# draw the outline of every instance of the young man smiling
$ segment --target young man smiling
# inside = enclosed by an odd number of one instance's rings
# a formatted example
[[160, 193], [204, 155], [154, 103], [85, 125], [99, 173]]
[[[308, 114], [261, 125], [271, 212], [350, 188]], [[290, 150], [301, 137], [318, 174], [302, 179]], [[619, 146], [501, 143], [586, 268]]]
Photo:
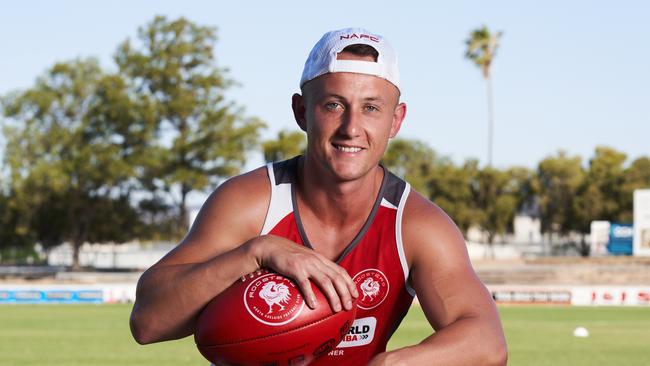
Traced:
[[[358, 312], [351, 334], [364, 337], [349, 337], [315, 364], [350, 365], [501, 365], [506, 363], [506, 346], [498, 314], [490, 295], [475, 275], [468, 258], [463, 237], [451, 219], [439, 208], [379, 164], [389, 140], [397, 134], [406, 115], [406, 105], [400, 101], [400, 89], [396, 55], [385, 39], [364, 29], [350, 28], [326, 33], [312, 50], [306, 62], [300, 84], [302, 94], [293, 95], [292, 106], [297, 124], [307, 134], [308, 146], [305, 155], [282, 162], [277, 162], [231, 179], [219, 187], [206, 202], [189, 233], [175, 249], [144, 273], [138, 284], [137, 299], [131, 318], [132, 332], [139, 343], [147, 343], [184, 337], [193, 333], [197, 315], [206, 303], [240, 277], [265, 266], [295, 279], [310, 307], [316, 306], [309, 280], [317, 284], [326, 295], [333, 309], [351, 308], [353, 298], [357, 298]], [[435, 332], [419, 344], [385, 353], [386, 344], [407, 311], [415, 294]]]

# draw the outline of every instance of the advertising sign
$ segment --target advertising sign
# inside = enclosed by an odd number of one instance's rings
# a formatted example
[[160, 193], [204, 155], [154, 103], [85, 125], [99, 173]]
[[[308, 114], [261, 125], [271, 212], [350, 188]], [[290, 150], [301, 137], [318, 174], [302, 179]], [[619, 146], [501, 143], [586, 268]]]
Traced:
[[609, 241], [610, 225], [610, 221], [592, 221], [590, 235], [591, 241], [590, 256], [603, 256], [609, 254], [607, 250], [607, 245]]
[[0, 285], [0, 305], [5, 304], [46, 304], [51, 303], [64, 304], [87, 303], [117, 303], [134, 302], [135, 298], [135, 283], [121, 284], [74, 285], [60, 284], [14, 284], [4, 283]]
[[571, 285], [559, 286], [541, 285], [537, 286], [517, 285], [492, 285], [487, 286], [497, 304], [515, 305], [563, 305], [586, 306], [639, 306], [650, 307], [650, 286], [646, 285], [618, 286], [614, 285], [610, 286], [595, 285], [577, 286]]
[[608, 251], [612, 254], [617, 255], [633, 255], [633, 242], [634, 232], [633, 225], [628, 224], [612, 223], [610, 226], [610, 237], [607, 246]]
[[636, 190], [634, 194], [634, 256], [650, 256], [650, 189], [644, 189], [642, 190]]

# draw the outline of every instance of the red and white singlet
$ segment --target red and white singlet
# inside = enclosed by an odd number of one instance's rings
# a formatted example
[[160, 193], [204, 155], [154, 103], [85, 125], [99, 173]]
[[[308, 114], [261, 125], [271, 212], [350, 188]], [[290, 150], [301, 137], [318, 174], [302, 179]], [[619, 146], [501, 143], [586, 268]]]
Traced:
[[[357, 315], [352, 327], [345, 339], [333, 350], [315, 361], [314, 365], [364, 365], [375, 355], [385, 350], [387, 342], [406, 314], [414, 297], [414, 292], [407, 282], [409, 271], [402, 244], [401, 229], [402, 214], [410, 189], [408, 184], [384, 168], [384, 179], [370, 215], [361, 230], [338, 258], [337, 263], [347, 270], [357, 286], [359, 294]], [[271, 197], [270, 204], [261, 234], [271, 234], [284, 237], [301, 245], [312, 247], [307, 238], [297, 209], [296, 196], [293, 185], [296, 180], [298, 157], [292, 159], [267, 165], [271, 188]]]

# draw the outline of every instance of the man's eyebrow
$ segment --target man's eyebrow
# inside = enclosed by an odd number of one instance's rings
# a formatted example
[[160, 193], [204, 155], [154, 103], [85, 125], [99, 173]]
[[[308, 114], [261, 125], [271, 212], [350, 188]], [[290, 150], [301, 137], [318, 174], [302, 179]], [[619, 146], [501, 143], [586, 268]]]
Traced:
[[[326, 92], [319, 96], [318, 100], [329, 99], [327, 98], [332, 98], [345, 101], [347, 100], [347, 98], [341, 95], [334, 93], [328, 93]], [[386, 103], [386, 99], [381, 96], [369, 96], [362, 98], [363, 103], [364, 102], [373, 102], [377, 103], [384, 104]]]
[[381, 96], [369, 96], [371, 97], [367, 97], [363, 98], [363, 101], [366, 102], [370, 102], [380, 104], [385, 104], [387, 103], [387, 99]]
[[342, 100], [346, 100], [346, 98], [338, 94], [334, 93], [323, 93], [320, 97], [321, 99], [326, 98], [334, 98]]

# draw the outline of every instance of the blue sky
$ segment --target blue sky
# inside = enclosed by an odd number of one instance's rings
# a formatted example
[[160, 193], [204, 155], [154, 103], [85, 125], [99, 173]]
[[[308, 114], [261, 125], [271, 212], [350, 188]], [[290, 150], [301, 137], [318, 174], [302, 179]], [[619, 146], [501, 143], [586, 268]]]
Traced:
[[478, 69], [463, 58], [464, 40], [472, 29], [484, 24], [504, 32], [499, 53], [494, 64], [495, 137], [494, 164], [499, 167], [518, 165], [533, 167], [543, 158], [562, 149], [589, 159], [597, 145], [607, 145], [625, 152], [632, 158], [650, 154], [650, 3], [642, 1], [552, 1], [505, 1], [405, 2], [399, 5], [397, 1], [327, 1], [308, 5], [304, 2], [130, 1], [92, 2], [86, 1], [24, 1], [5, 4], [0, 14], [0, 32], [3, 36], [0, 61], [0, 94], [30, 86], [36, 77], [55, 62], [89, 56], [96, 56], [107, 70], [115, 69], [111, 58], [119, 42], [136, 35], [137, 28], [152, 20], [155, 15], [184, 16], [202, 25], [216, 26], [219, 38], [216, 49], [217, 61], [240, 86], [226, 92], [229, 98], [245, 108], [247, 115], [260, 117], [269, 125], [264, 137], [270, 137], [282, 128], [296, 128], [291, 115], [290, 98], [296, 90], [304, 61], [312, 45], [328, 30], [350, 26], [365, 27], [388, 38], [399, 54], [402, 78], [403, 100], [408, 104], [408, 114], [400, 135], [425, 141], [439, 153], [460, 162], [468, 158], [477, 158], [485, 164], [487, 126], [485, 84]]

